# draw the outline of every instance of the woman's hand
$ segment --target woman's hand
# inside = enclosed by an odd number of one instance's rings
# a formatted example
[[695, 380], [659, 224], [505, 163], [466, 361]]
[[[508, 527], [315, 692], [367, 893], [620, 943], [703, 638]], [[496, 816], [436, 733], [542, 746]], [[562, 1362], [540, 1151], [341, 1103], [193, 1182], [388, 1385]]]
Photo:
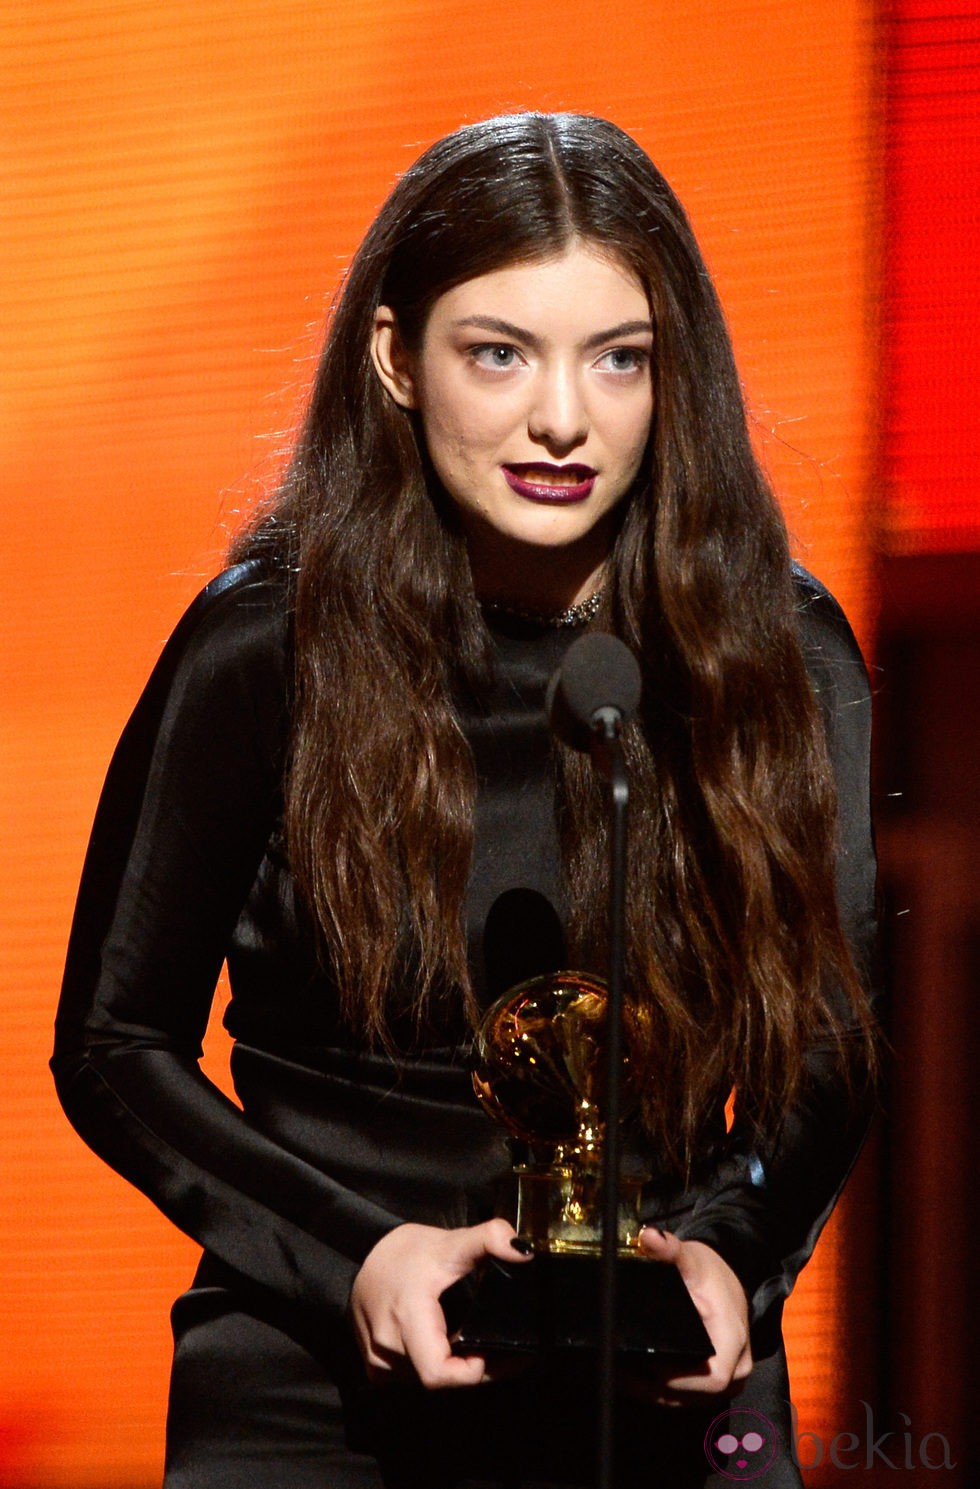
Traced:
[[[648, 1381], [642, 1394], [650, 1395], [663, 1404], [681, 1404], [693, 1394], [722, 1392], [749, 1375], [753, 1363], [749, 1338], [748, 1305], [743, 1287], [730, 1267], [710, 1246], [697, 1241], [682, 1241], [675, 1236], [648, 1227], [641, 1231], [640, 1242], [642, 1250], [654, 1260], [670, 1263], [676, 1266], [697, 1308], [714, 1347], [715, 1354], [693, 1373], [660, 1376], [656, 1381]], [[626, 1389], [632, 1394], [639, 1383], [634, 1380]]]
[[476, 1385], [486, 1378], [486, 1363], [481, 1356], [454, 1357], [451, 1351], [439, 1295], [475, 1268], [484, 1257], [491, 1256], [511, 1262], [527, 1261], [510, 1244], [515, 1235], [513, 1227], [500, 1218], [470, 1228], [447, 1229], [405, 1222], [387, 1234], [368, 1253], [354, 1281], [351, 1297], [351, 1311], [358, 1345], [370, 1379], [381, 1382], [409, 1361], [423, 1385], [430, 1388]]

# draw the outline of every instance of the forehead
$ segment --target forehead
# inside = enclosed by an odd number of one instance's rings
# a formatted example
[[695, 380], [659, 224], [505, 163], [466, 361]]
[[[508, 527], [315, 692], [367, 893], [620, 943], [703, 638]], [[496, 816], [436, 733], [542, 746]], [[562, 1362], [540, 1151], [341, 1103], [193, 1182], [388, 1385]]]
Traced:
[[457, 323], [471, 316], [500, 319], [544, 337], [584, 336], [628, 321], [649, 320], [650, 312], [646, 290], [632, 269], [616, 256], [597, 247], [576, 243], [559, 255], [507, 265], [454, 286], [436, 300], [429, 318], [428, 331], [451, 331]]

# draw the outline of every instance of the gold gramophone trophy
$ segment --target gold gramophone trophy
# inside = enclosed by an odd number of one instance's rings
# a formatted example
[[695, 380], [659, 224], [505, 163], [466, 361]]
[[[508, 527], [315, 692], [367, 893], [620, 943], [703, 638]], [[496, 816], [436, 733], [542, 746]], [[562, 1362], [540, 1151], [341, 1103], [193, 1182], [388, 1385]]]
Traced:
[[[600, 1251], [602, 1231], [602, 1158], [604, 1126], [599, 1103], [604, 1072], [603, 1035], [607, 1001], [605, 984], [597, 978], [575, 971], [534, 978], [507, 993], [489, 1009], [478, 1032], [473, 1086], [485, 1110], [512, 1135], [528, 1144], [529, 1159], [514, 1168], [517, 1185], [516, 1230], [538, 1253], [595, 1255]], [[621, 1182], [617, 1240], [618, 1250], [627, 1256], [639, 1245], [639, 1201], [644, 1175], [636, 1174]]]
[[[516, 1231], [535, 1250], [532, 1263], [487, 1269], [453, 1345], [459, 1353], [596, 1348], [600, 1329], [602, 1236], [607, 1219], [604, 1178], [607, 988], [601, 978], [568, 970], [536, 977], [510, 990], [488, 1009], [477, 1034], [473, 1088], [488, 1114], [525, 1147], [527, 1157], [515, 1166]], [[676, 1268], [647, 1259], [639, 1249], [641, 1195], [647, 1174], [626, 1168], [619, 1171], [615, 1204], [616, 1258], [616, 1350], [631, 1356], [704, 1359], [713, 1352], [710, 1340]], [[629, 1100], [628, 1058], [622, 1059], [624, 1085]]]

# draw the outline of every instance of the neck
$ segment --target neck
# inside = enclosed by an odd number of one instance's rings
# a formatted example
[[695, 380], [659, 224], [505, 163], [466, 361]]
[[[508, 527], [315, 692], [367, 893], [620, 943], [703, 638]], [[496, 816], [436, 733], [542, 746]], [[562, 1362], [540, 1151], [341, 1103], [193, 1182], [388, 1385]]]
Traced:
[[[494, 533], [490, 541], [467, 542], [475, 590], [481, 601], [545, 616], [558, 614], [589, 599], [603, 587], [609, 548], [608, 540], [566, 547], [545, 548], [510, 542]], [[587, 535], [591, 539], [598, 536], [594, 532]]]

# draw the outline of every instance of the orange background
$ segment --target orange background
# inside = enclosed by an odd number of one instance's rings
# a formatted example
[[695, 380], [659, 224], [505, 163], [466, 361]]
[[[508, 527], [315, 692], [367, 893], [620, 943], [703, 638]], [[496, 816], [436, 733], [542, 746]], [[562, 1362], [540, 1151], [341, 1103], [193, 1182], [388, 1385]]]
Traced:
[[[237, 516], [273, 476], [309, 375], [327, 302], [343, 265], [395, 176], [432, 138], [463, 121], [511, 107], [575, 108], [611, 116], [646, 147], [685, 200], [726, 304], [764, 455], [777, 485], [800, 557], [834, 588], [866, 638], [871, 632], [871, 547], [889, 528], [874, 492], [881, 122], [874, 24], [864, 0], [703, 0], [699, 6], [607, 6], [592, 0], [526, 0], [520, 7], [465, 0], [372, 0], [358, 7], [282, 0], [47, 1], [0, 10], [6, 84], [0, 103], [5, 190], [0, 454], [4, 511], [3, 775], [3, 1039], [0, 1043], [4, 1180], [0, 1208], [5, 1306], [0, 1311], [0, 1483], [20, 1489], [149, 1485], [159, 1481], [169, 1341], [166, 1309], [191, 1276], [197, 1250], [78, 1142], [57, 1109], [45, 1065], [65, 939], [88, 829], [110, 750], [162, 642], [192, 594], [215, 569]], [[791, 1305], [789, 1334], [801, 1428], [833, 1433], [842, 1361], [835, 1240], [827, 1239]]]

